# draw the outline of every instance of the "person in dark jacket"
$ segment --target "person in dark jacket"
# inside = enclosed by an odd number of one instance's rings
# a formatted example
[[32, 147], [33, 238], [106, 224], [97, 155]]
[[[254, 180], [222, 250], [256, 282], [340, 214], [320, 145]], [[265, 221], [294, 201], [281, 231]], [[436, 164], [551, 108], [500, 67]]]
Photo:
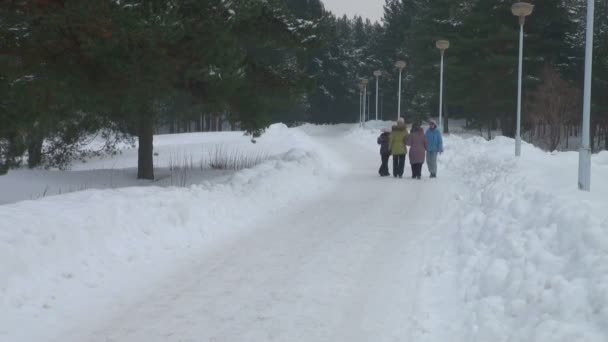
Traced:
[[427, 139], [424, 132], [419, 123], [415, 123], [412, 128], [411, 132], [407, 140], [407, 145], [410, 146], [409, 154], [409, 158], [411, 166], [412, 172], [412, 178], [421, 179], [421, 174], [422, 166], [425, 161], [425, 157], [428, 145], [427, 143]]
[[381, 164], [379, 171], [380, 176], [385, 177], [390, 175], [388, 166], [388, 162], [391, 152], [389, 147], [390, 135], [390, 129], [382, 129], [382, 134], [378, 137], [377, 142], [380, 146]]

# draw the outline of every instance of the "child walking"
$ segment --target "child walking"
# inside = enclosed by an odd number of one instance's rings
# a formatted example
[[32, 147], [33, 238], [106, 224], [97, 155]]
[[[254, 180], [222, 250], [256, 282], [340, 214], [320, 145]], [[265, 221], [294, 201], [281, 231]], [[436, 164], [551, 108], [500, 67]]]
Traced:
[[391, 153], [389, 146], [390, 138], [390, 129], [381, 129], [381, 135], [377, 138], [377, 142], [380, 146], [381, 164], [379, 171], [380, 176], [383, 177], [390, 176], [388, 165], [388, 161]]

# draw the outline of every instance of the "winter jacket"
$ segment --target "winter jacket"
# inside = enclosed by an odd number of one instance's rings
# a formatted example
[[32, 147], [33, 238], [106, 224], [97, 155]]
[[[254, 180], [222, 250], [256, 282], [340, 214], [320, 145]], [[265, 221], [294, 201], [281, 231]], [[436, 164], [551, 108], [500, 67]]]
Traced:
[[390, 143], [390, 133], [386, 132], [384, 133], [383, 133], [378, 137], [377, 142], [380, 146], [380, 154], [383, 155], [390, 154], [389, 141]]
[[441, 132], [436, 128], [432, 129], [433, 128], [429, 128], [426, 132], [426, 136], [428, 144], [428, 152], [443, 152], [443, 145]]
[[403, 155], [407, 154], [407, 150], [406, 143], [408, 137], [408, 133], [405, 124], [400, 124], [392, 127], [392, 133], [390, 134], [389, 147], [392, 155]]
[[411, 164], [424, 163], [427, 149], [427, 140], [423, 130], [420, 128], [412, 131], [407, 140], [407, 143], [410, 147], [409, 155], [409, 159]]

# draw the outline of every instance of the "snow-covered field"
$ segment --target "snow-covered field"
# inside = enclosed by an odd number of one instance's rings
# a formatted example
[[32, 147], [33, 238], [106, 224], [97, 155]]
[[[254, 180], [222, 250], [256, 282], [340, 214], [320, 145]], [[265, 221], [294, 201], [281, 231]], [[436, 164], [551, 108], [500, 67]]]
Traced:
[[[119, 154], [112, 156], [98, 157], [90, 159], [85, 162], [75, 162], [68, 171], [27, 170], [29, 169], [11, 170], [8, 175], [0, 177], [0, 204], [13, 203], [17, 201], [38, 199], [54, 195], [92, 189], [114, 189], [132, 186], [156, 186], [167, 187], [176, 186], [185, 187], [202, 183], [206, 181], [225, 182], [233, 172], [229, 170], [220, 170], [211, 168], [209, 163], [216, 159], [215, 155], [219, 153], [229, 158], [245, 158], [251, 161], [265, 160], [287, 152], [291, 149], [301, 147], [307, 148], [308, 141], [285, 132], [282, 125], [277, 125], [270, 128], [265, 135], [254, 144], [241, 132], [226, 132], [199, 134], [195, 133], [188, 133], [172, 135], [157, 135], [154, 139], [154, 160], [156, 177], [156, 181], [137, 181], [137, 148], [123, 144]], [[91, 149], [95, 150], [97, 144], [95, 140], [91, 144]]]
[[[521, 159], [513, 157], [513, 140], [500, 137], [491, 141], [454, 135], [445, 138], [445, 153], [439, 158], [439, 179], [418, 181], [377, 178], [378, 158], [375, 140], [383, 122], [372, 122], [362, 129], [352, 125], [287, 127], [275, 124], [255, 146], [240, 133], [190, 134], [156, 137], [157, 164], [161, 166], [160, 174], [170, 180], [170, 168], [179, 160], [192, 160], [202, 165], [210, 149], [219, 144], [268, 156], [266, 163], [238, 172], [199, 170], [189, 172], [187, 182], [133, 183], [134, 151], [76, 166], [69, 172], [15, 171], [0, 180], [0, 234], [0, 341], [372, 341], [608, 341], [608, 152], [593, 156], [591, 194], [577, 191], [577, 153], [546, 153], [526, 144]], [[87, 190], [22, 202], [53, 186], [64, 189], [44, 195], [82, 189]]]

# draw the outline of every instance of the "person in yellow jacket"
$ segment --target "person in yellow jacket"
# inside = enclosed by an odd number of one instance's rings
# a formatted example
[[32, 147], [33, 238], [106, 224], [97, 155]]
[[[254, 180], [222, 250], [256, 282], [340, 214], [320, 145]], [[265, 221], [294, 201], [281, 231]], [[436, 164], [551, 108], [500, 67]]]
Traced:
[[399, 118], [396, 125], [392, 127], [392, 132], [390, 136], [389, 145], [390, 150], [393, 157], [393, 174], [395, 178], [402, 178], [404, 171], [405, 159], [407, 151], [406, 143], [409, 135], [403, 118]]

